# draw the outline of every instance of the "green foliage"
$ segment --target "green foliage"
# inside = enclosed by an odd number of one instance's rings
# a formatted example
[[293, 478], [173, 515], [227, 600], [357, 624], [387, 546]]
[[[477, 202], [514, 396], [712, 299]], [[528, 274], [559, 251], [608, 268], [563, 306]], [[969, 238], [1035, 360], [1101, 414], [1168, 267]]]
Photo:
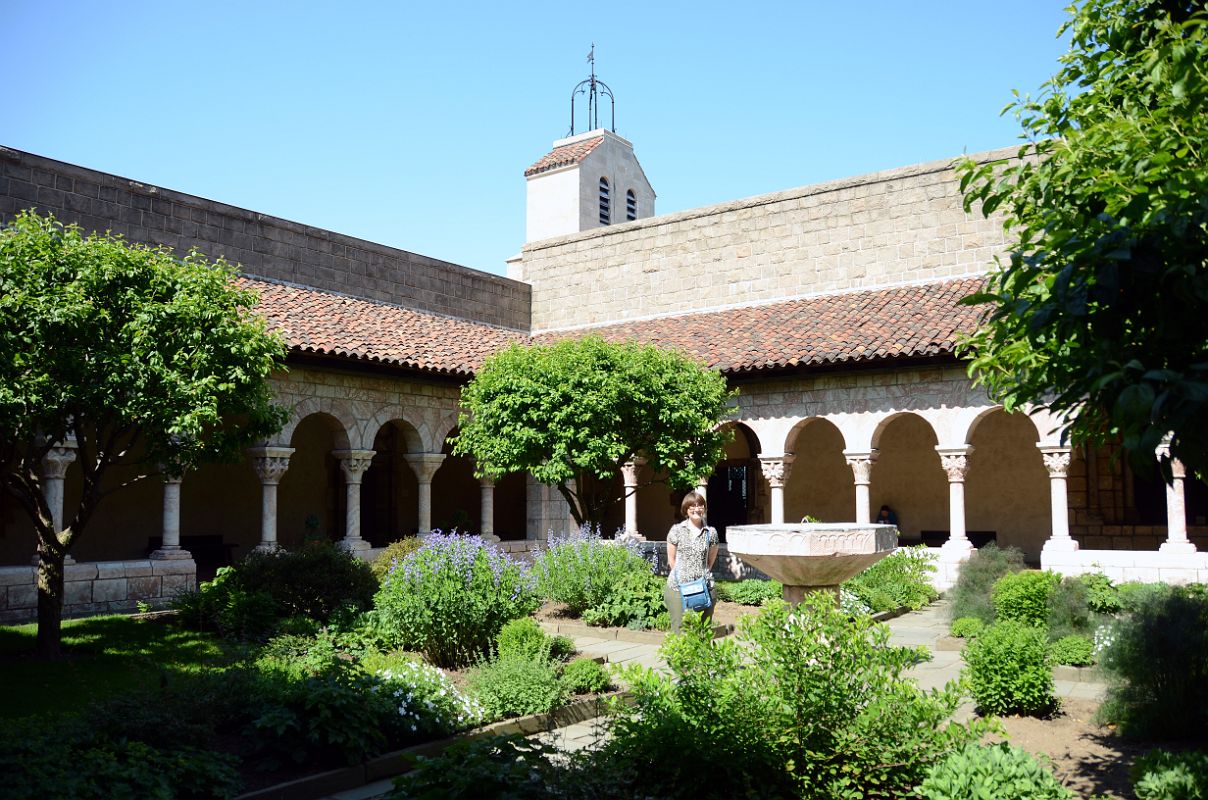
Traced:
[[495, 478], [522, 470], [563, 493], [578, 524], [599, 523], [608, 508], [623, 498], [611, 485], [621, 466], [641, 454], [653, 472], [664, 474], [674, 486], [692, 486], [724, 457], [724, 446], [732, 432], [717, 425], [731, 414], [733, 396], [723, 376], [677, 352], [633, 343], [615, 344], [590, 336], [547, 345], [514, 346], [490, 356], [462, 392], [463, 408], [454, 453], [472, 456], [480, 472]]
[[976, 617], [963, 617], [952, 621], [949, 632], [951, 636], [959, 638], [976, 638], [986, 626], [982, 620]]
[[957, 581], [951, 592], [951, 603], [950, 612], [953, 619], [965, 617], [976, 617], [987, 625], [995, 621], [995, 612], [991, 594], [993, 585], [1004, 575], [1024, 569], [1023, 553], [1016, 548], [1000, 549], [992, 542], [974, 551], [968, 560], [961, 565]]
[[456, 687], [448, 676], [438, 668], [411, 659], [398, 661], [390, 668], [380, 671], [376, 676], [381, 682], [381, 691], [392, 705], [405, 734], [425, 738], [445, 736], [480, 724], [484, 718], [484, 712], [480, 703]]
[[557, 752], [551, 747], [518, 734], [507, 736], [487, 736], [459, 740], [436, 757], [418, 756], [414, 770], [395, 779], [395, 789], [386, 796], [386, 800], [526, 800], [545, 800], [565, 796], [551, 792], [551, 786], [564, 769], [553, 757]]
[[1128, 613], [1134, 613], [1143, 606], [1152, 602], [1154, 597], [1168, 595], [1171, 590], [1170, 585], [1163, 583], [1143, 583], [1134, 581], [1120, 584], [1118, 588], [1118, 592], [1123, 612]]
[[286, 673], [290, 678], [297, 679], [330, 673], [343, 668], [351, 658], [337, 646], [331, 633], [327, 631], [322, 631], [314, 636], [291, 634], [282, 634], [270, 639], [260, 651], [254, 664], [260, 670], [275, 670]]
[[552, 537], [548, 548], [539, 555], [532, 566], [539, 594], [548, 599], [566, 604], [572, 614], [580, 615], [589, 608], [603, 603], [609, 599], [624, 576], [631, 574], [648, 575], [652, 572], [651, 564], [640, 555], [633, 544], [602, 540], [595, 529], [585, 525], [576, 532], [565, 537]]
[[1208, 14], [1200, 1], [1090, 0], [1070, 7], [1070, 49], [1038, 98], [1020, 97], [1011, 105], [1028, 140], [1013, 162], [980, 165], [968, 159], [958, 166], [967, 211], [979, 202], [985, 214], [1002, 209], [1009, 238], [1017, 243], [984, 290], [969, 301], [990, 304], [988, 322], [967, 340], [971, 375], [1010, 411], [1026, 402], [1042, 403], [1069, 416], [1068, 432], [1074, 441], [1100, 442], [1118, 435], [1137, 469], [1152, 473], [1155, 447], [1172, 431], [1171, 455], [1201, 474], [1208, 466], [1208, 332], [1208, 154], [1208, 127], [1204, 111], [1208, 100]]
[[1086, 588], [1086, 597], [1088, 608], [1093, 612], [1099, 614], [1116, 614], [1123, 610], [1123, 604], [1121, 600], [1119, 591], [1111, 579], [1101, 573], [1092, 573], [1083, 575], [1078, 578]]
[[1093, 641], [1082, 635], [1070, 635], [1061, 638], [1051, 643], [1049, 652], [1051, 663], [1060, 665], [1079, 666], [1089, 666], [1095, 663]]
[[623, 575], [606, 599], [584, 611], [582, 618], [588, 625], [624, 627], [635, 629], [652, 628], [666, 629], [669, 625], [669, 617], [666, 610], [663, 592], [665, 584], [664, 578], [648, 573], [631, 572]]
[[889, 611], [904, 607], [916, 610], [936, 599], [940, 595], [934, 588], [929, 577], [935, 570], [936, 555], [925, 546], [918, 546], [899, 549], [844, 583], [843, 587], [852, 592], [874, 612]]
[[1159, 749], [1144, 754], [1134, 762], [1131, 773], [1134, 790], [1139, 800], [1203, 800], [1208, 797], [1208, 754], [1196, 751], [1175, 753]]
[[508, 621], [502, 628], [497, 638], [497, 652], [499, 658], [516, 658], [532, 660], [551, 660], [551, 641], [538, 622], [530, 616]]
[[980, 714], [1042, 714], [1053, 708], [1056, 702], [1051, 668], [1048, 659], [1048, 642], [1043, 630], [1010, 619], [992, 624], [970, 642], [963, 652], [969, 684]]
[[557, 662], [565, 661], [576, 652], [576, 647], [573, 639], [567, 636], [561, 635], [549, 636], [550, 648], [550, 659]]
[[994, 745], [970, 744], [954, 752], [932, 768], [918, 790], [924, 800], [1051, 800], [1073, 800], [1076, 796], [1061, 784], [1050, 771], [1024, 750], [1013, 747], [1004, 742]]
[[375, 578], [380, 582], [384, 581], [386, 574], [399, 563], [423, 546], [423, 539], [417, 536], [410, 536], [391, 543], [371, 562], [370, 567]]
[[1050, 639], [1055, 641], [1066, 636], [1077, 635], [1087, 637], [1093, 635], [1096, 625], [1096, 619], [1090, 608], [1090, 599], [1086, 583], [1079, 578], [1067, 577], [1059, 579], [1049, 597], [1046, 624]]
[[1038, 627], [1047, 626], [1049, 599], [1054, 589], [1060, 581], [1060, 576], [1052, 572], [1028, 570], [1009, 574], [999, 579], [992, 588], [992, 596], [996, 618], [1004, 621], [1011, 620]]
[[736, 582], [720, 581], [715, 584], [715, 591], [718, 600], [732, 602], [752, 606], [762, 605], [767, 600], [783, 597], [783, 587], [779, 582], [760, 579], [748, 579]]
[[1201, 736], [1208, 727], [1208, 598], [1180, 587], [1143, 596], [1133, 613], [1116, 622], [1112, 640], [1100, 656], [1100, 666], [1109, 676], [1108, 694], [1099, 712], [1103, 718], [1118, 725], [1123, 735], [1165, 739]]
[[903, 673], [918, 660], [911, 650], [889, 646], [887, 630], [863, 616], [851, 621], [828, 596], [809, 595], [796, 609], [773, 599], [755, 616], [745, 618], [736, 637], [713, 640], [703, 622], [685, 619], [686, 634], [669, 636], [662, 650], [671, 674], [635, 666], [624, 668], [621, 678], [630, 685], [634, 706], [617, 708], [600, 759], [609, 769], [641, 775], [640, 794], [654, 797], [765, 797], [842, 798], [904, 796], [921, 782], [929, 765], [954, 748], [977, 739], [986, 728], [978, 721], [968, 726], [949, 721], [963, 697], [955, 683], [939, 691], [924, 691]]
[[570, 662], [563, 666], [560, 677], [560, 682], [566, 694], [570, 695], [596, 693], [602, 692], [610, 688], [611, 682], [608, 670], [601, 664], [592, 659], [586, 658], [581, 658]]
[[433, 665], [451, 668], [467, 666], [490, 656], [500, 632], [506, 622], [529, 615], [539, 604], [531, 576], [515, 561], [478, 537], [447, 535], [434, 532], [427, 537], [423, 548], [412, 554], [388, 574], [375, 599], [375, 605], [384, 631], [398, 644], [408, 648], [421, 650]]
[[[181, 260], [167, 249], [128, 244], [119, 237], [96, 234], [85, 237], [79, 229], [25, 211], [0, 230], [0, 466], [0, 485], [15, 496], [33, 523], [42, 555], [39, 603], [45, 610], [59, 611], [63, 596], [62, 563], [108, 489], [110, 469], [160, 464], [166, 474], [177, 475], [205, 461], [241, 459], [243, 447], [276, 433], [288, 417], [288, 411], [272, 404], [267, 377], [283, 368], [284, 344], [253, 311], [255, 294], [238, 286], [233, 268], [221, 260], [211, 264], [194, 252]], [[56, 530], [37, 474], [48, 449], [72, 436], [77, 442], [82, 483], [76, 507], [64, 507], [63, 530]], [[39, 636], [43, 655], [56, 655], [60, 647], [58, 619]]]
[[508, 717], [544, 713], [565, 702], [566, 691], [559, 679], [557, 669], [546, 659], [500, 658], [495, 661], [482, 664], [471, 671], [467, 679], [467, 688], [481, 705], [486, 719], [490, 720]]

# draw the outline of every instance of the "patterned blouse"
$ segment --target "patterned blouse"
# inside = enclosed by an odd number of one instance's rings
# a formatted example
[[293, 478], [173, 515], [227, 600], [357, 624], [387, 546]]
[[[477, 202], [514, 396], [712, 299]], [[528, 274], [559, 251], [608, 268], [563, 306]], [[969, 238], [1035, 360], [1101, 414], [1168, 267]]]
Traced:
[[[667, 544], [676, 546], [676, 563], [674, 576], [668, 575], [668, 584], [673, 585], [698, 579], [707, 572], [708, 549], [719, 544], [719, 539], [716, 529], [706, 525], [698, 531], [689, 521], [685, 520], [671, 526], [667, 536]], [[712, 587], [713, 579], [711, 573], [708, 581]]]

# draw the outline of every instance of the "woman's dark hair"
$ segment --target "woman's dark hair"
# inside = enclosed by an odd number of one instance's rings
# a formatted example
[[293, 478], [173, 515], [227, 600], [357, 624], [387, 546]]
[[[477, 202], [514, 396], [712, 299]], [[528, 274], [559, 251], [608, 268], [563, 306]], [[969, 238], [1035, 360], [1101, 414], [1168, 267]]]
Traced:
[[685, 495], [681, 503], [681, 512], [683, 516], [687, 517], [689, 507], [696, 505], [700, 505], [708, 507], [705, 496], [694, 491]]

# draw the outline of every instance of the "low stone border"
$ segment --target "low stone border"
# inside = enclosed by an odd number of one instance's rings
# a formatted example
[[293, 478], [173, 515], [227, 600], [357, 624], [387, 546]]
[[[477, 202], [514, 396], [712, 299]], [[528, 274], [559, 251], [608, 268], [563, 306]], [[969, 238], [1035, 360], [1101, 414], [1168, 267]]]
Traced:
[[[668, 632], [653, 630], [633, 630], [625, 628], [595, 627], [577, 622], [555, 622], [543, 621], [539, 623], [545, 631], [549, 633], [574, 637], [578, 636], [643, 644], [662, 644]], [[734, 632], [734, 624], [719, 624], [712, 627], [714, 638], [724, 637]]]
[[622, 690], [575, 701], [547, 713], [500, 721], [460, 734], [381, 755], [360, 764], [316, 774], [239, 795], [234, 800], [316, 800], [335, 793], [359, 788], [368, 784], [403, 774], [410, 770], [414, 756], [435, 756], [458, 741], [486, 736], [520, 734], [526, 736], [570, 726], [602, 715], [607, 701], [613, 697], [627, 703], [629, 695]]
[[1085, 667], [1080, 667], [1061, 665], [1054, 665], [1053, 670], [1053, 680], [1059, 680], [1083, 683], [1105, 683], [1106, 679], [1102, 672], [1095, 666]]

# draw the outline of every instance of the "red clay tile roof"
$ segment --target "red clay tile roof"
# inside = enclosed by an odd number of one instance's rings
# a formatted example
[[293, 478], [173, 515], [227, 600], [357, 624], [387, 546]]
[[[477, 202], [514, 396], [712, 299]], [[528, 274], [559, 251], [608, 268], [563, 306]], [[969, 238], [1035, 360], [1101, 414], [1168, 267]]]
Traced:
[[983, 286], [982, 278], [967, 278], [927, 284], [827, 295], [772, 304], [666, 317], [528, 337], [524, 333], [297, 286], [241, 277], [239, 283], [260, 293], [259, 309], [271, 327], [284, 335], [291, 351], [344, 357], [469, 378], [487, 356], [513, 342], [547, 343], [563, 338], [593, 334], [612, 341], [637, 341], [681, 350], [728, 374], [847, 363], [951, 355], [959, 334], [974, 330], [981, 310], [957, 304], [960, 299]]
[[479, 367], [485, 357], [514, 341], [529, 339], [524, 333], [297, 286], [241, 277], [237, 280], [243, 287], [255, 290], [260, 297], [257, 309], [268, 321], [269, 327], [283, 334], [291, 351], [340, 356], [427, 371], [468, 377]]
[[556, 148], [526, 169], [524, 173], [526, 177], [560, 167], [579, 163], [599, 145], [604, 141], [603, 136], [572, 143]]
[[981, 313], [980, 308], [958, 305], [958, 300], [983, 286], [983, 278], [968, 278], [935, 283], [828, 295], [771, 304], [616, 324], [575, 331], [542, 334], [535, 338], [543, 342], [591, 333], [612, 341], [635, 341], [678, 349], [705, 361], [708, 365], [728, 374], [874, 360], [951, 355], [959, 334], [973, 331]]

